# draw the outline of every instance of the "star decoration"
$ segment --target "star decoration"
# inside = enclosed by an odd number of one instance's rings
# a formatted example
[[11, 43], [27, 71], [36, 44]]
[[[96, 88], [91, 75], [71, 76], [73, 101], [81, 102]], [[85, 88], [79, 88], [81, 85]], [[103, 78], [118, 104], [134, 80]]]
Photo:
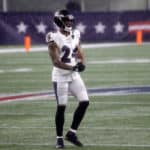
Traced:
[[36, 25], [36, 28], [39, 34], [40, 33], [45, 34], [46, 32], [47, 25], [46, 25], [42, 22], [39, 23], [41, 24]]
[[80, 23], [75, 27], [83, 34], [85, 33], [86, 26], [84, 24]]
[[21, 21], [20, 24], [19, 24], [16, 26], [18, 30], [18, 33], [26, 33], [27, 27], [29, 27], [25, 24], [23, 24], [25, 23]]
[[124, 26], [124, 25], [119, 22], [118, 22], [113, 26], [115, 30], [115, 33], [119, 33], [123, 32]]
[[96, 31], [96, 33], [104, 33], [105, 31], [106, 26], [100, 22], [98, 22], [98, 24], [94, 26], [94, 27]]

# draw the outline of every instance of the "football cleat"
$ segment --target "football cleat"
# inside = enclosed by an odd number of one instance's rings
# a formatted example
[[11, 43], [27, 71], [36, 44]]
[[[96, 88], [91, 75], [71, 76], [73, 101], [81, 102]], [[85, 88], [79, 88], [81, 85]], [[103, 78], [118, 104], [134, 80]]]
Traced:
[[69, 130], [65, 137], [66, 140], [77, 146], [82, 147], [83, 147], [83, 145], [79, 140], [75, 133], [74, 133], [70, 131]]
[[57, 149], [61, 149], [64, 148], [64, 143], [63, 138], [57, 138], [56, 147]]

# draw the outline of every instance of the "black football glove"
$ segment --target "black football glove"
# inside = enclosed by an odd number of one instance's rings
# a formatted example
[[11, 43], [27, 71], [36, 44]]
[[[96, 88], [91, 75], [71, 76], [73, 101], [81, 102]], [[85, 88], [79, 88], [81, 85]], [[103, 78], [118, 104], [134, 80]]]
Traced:
[[83, 63], [80, 62], [78, 63], [73, 67], [73, 71], [82, 72], [84, 71], [86, 67]]

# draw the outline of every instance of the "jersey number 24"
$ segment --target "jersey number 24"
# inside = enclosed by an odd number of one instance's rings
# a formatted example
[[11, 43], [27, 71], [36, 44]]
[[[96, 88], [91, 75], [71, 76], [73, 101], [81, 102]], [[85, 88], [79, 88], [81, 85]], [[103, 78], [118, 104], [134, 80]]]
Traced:
[[[61, 61], [65, 63], [67, 63], [71, 62], [71, 60], [70, 55], [73, 59], [74, 58], [76, 57], [77, 49], [76, 47], [72, 52], [71, 49], [69, 47], [65, 46], [62, 47], [62, 52], [64, 52], [63, 56], [61, 57]], [[71, 53], [72, 53], [72, 54], [71, 55]]]

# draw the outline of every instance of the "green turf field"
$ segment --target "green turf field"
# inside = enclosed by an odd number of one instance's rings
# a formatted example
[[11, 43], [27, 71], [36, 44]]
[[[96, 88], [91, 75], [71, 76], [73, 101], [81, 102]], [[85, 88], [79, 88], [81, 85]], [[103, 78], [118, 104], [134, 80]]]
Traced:
[[[85, 148], [78, 148], [65, 141], [66, 149], [69, 150], [81, 149], [86, 150], [150, 150], [150, 93], [138, 93], [136, 94], [109, 95], [107, 96], [90, 96], [90, 106], [78, 132], [78, 136], [85, 145]], [[55, 127], [54, 120], [56, 103], [53, 98], [41, 99], [43, 98], [37, 100], [4, 102], [0, 102], [0, 150], [51, 150], [55, 149]], [[106, 48], [86, 49], [85, 52], [87, 67], [85, 72], [81, 74], [88, 88], [93, 88], [97, 87], [104, 88], [142, 86], [150, 86], [150, 45], [144, 45], [140, 46], [108, 47]], [[18, 93], [23, 93], [52, 90], [51, 77], [51, 73], [52, 66], [47, 52], [31, 52], [29, 53], [14, 53], [0, 54], [0, 97]], [[77, 104], [73, 98], [70, 98], [66, 112], [65, 133], [69, 128], [74, 110]]]

